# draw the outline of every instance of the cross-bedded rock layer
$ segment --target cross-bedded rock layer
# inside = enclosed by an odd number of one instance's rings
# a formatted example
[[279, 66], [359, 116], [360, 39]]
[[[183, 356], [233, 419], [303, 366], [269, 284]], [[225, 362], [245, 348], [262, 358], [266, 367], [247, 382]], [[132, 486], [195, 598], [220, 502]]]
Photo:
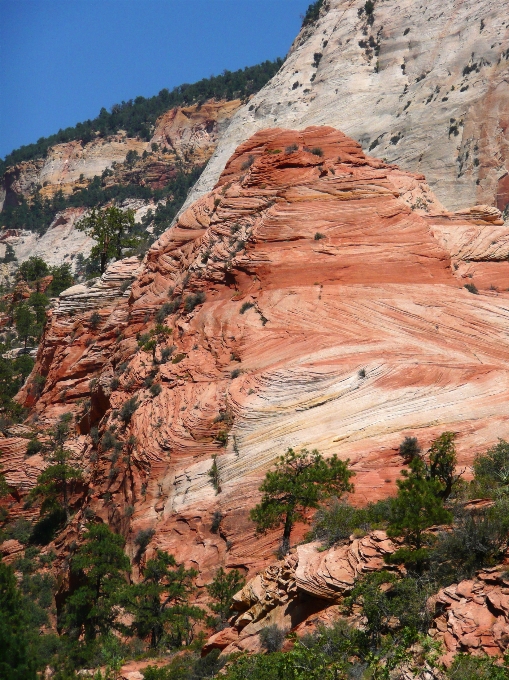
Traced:
[[[278, 536], [256, 538], [247, 514], [258, 498], [257, 489], [268, 467], [288, 447], [308, 447], [349, 459], [356, 474], [354, 502], [363, 503], [393, 494], [401, 463], [397, 449], [404, 435], [417, 436], [424, 447], [443, 430], [455, 430], [461, 466], [469, 466], [475, 454], [509, 434], [508, 293], [488, 289], [492, 281], [504, 292], [509, 285], [508, 235], [496, 210], [480, 206], [465, 212], [448, 214], [432, 195], [423, 178], [365, 156], [358, 144], [334, 129], [313, 127], [301, 132], [275, 129], [257, 133], [234, 153], [213, 192], [197, 201], [151, 248], [137, 274], [135, 262], [117, 263], [93, 289], [66, 292], [45, 335], [35, 372], [47, 377], [42, 394], [37, 396], [32, 380], [20, 396], [45, 426], [69, 409], [75, 413], [88, 483], [87, 505], [126, 535], [130, 552], [137, 553], [134, 539], [140, 529], [156, 530], [148, 552], [158, 546], [199, 567], [205, 583], [220, 563], [254, 572], [271, 560]], [[215, 489], [208, 472], [217, 453], [218, 483]], [[107, 429], [114, 435], [121, 453], [103, 441]], [[481, 294], [471, 294], [462, 285], [475, 281]], [[118, 297], [107, 284], [108, 277], [116, 282]], [[100, 323], [92, 323], [92, 310], [100, 314]], [[132, 413], [127, 416], [124, 407], [131, 398]], [[303, 527], [295, 528], [295, 541], [303, 535]], [[418, 207], [424, 200], [431, 208], [426, 212]]]

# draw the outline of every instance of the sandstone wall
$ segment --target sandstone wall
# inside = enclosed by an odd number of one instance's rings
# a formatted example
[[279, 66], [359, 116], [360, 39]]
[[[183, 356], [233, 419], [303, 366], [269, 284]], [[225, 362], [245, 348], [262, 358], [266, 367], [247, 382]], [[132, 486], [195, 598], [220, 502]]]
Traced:
[[[468, 468], [475, 454], [509, 435], [508, 311], [509, 281], [508, 234], [497, 210], [484, 206], [449, 214], [433, 196], [422, 175], [413, 175], [363, 154], [360, 145], [332, 128], [311, 128], [301, 132], [275, 129], [258, 133], [235, 151], [214, 191], [197, 201], [151, 248], [139, 270], [135, 260], [116, 263], [90, 291], [83, 286], [65, 293], [44, 338], [34, 372], [47, 376], [44, 390], [37, 398], [31, 381], [20, 395], [42, 428], [66, 411], [74, 411], [84, 445], [90, 507], [128, 537], [130, 551], [138, 529], [157, 530], [149, 551], [158, 546], [199, 567], [206, 583], [219, 563], [255, 571], [271, 559], [279, 539], [275, 533], [256, 539], [248, 514], [266, 470], [287, 447], [308, 447], [349, 459], [356, 474], [354, 503], [363, 503], [393, 494], [401, 463], [397, 448], [404, 436], [417, 436], [424, 447], [443, 430], [455, 430], [461, 466]], [[160, 337], [155, 352], [141, 348], [136, 337], [156, 329], [155, 314], [170, 300], [177, 306], [162, 315], [172, 334]], [[94, 425], [101, 435], [112, 426], [124, 451], [117, 461], [88, 435]], [[138, 405], [130, 421], [123, 425], [118, 414], [127, 400], [135, 397]], [[218, 454], [219, 494], [210, 482], [211, 454]], [[177, 302], [200, 291], [207, 296], [194, 309]], [[221, 514], [219, 531], [212, 533], [213, 513]], [[466, 281], [479, 287], [477, 296], [464, 289]], [[93, 310], [101, 314], [99, 327], [90, 321]], [[294, 541], [303, 536], [304, 525], [296, 528]], [[149, 389], [154, 382], [161, 387], [157, 395]], [[217, 435], [227, 433], [226, 448]]]
[[363, 149], [413, 172], [422, 172], [441, 201], [451, 210], [481, 202], [504, 210], [509, 201], [509, 49], [509, 0], [430, 0], [420, 5], [413, 0], [376, 0], [373, 21], [363, 12], [364, 0], [327, 0], [318, 23], [301, 31], [279, 73], [237, 113], [208, 166], [188, 200], [187, 205], [212, 188], [235, 148], [255, 132], [275, 125], [302, 129], [309, 125], [333, 125], [361, 143]]

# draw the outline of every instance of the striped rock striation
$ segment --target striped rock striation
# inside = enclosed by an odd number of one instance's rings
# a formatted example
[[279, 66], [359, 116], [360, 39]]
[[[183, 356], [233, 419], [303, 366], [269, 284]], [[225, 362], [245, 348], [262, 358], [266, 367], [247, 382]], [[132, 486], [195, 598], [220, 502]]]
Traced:
[[413, 0], [375, 0], [371, 14], [366, 13], [365, 0], [325, 0], [318, 21], [302, 28], [281, 68], [271, 81], [235, 114], [228, 130], [189, 198], [188, 205], [213, 187], [236, 147], [260, 130], [274, 126], [303, 129], [311, 125], [332, 125], [359, 142], [364, 150], [410, 171], [424, 173], [437, 196], [451, 211], [477, 203], [495, 206], [504, 211], [509, 204], [509, 8], [509, 0], [429, 0], [419, 5]]
[[[398, 448], [403, 436], [417, 436], [423, 447], [444, 430], [456, 431], [460, 465], [468, 467], [476, 454], [509, 434], [509, 350], [507, 345], [509, 288], [508, 233], [496, 209], [480, 205], [457, 213], [446, 212], [420, 175], [413, 175], [364, 154], [359, 144], [331, 127], [311, 127], [303, 131], [275, 129], [257, 133], [234, 152], [214, 190], [194, 203], [150, 249], [143, 262], [123, 261], [108, 270], [101, 283], [65, 291], [45, 333], [34, 371], [18, 400], [31, 408], [30, 421], [44, 429], [65, 411], [75, 414], [75, 444], [87, 473], [83, 505], [126, 535], [129, 554], [137, 555], [135, 539], [141, 529], [155, 530], [145, 556], [162, 547], [201, 571], [201, 583], [208, 583], [218, 564], [241, 568], [251, 575], [271, 561], [279, 540], [276, 532], [258, 538], [247, 516], [259, 497], [257, 489], [269, 466], [288, 447], [308, 447], [349, 460], [355, 473], [353, 502], [360, 504], [393, 494], [401, 465]], [[218, 476], [211, 479], [212, 456], [216, 456]], [[296, 526], [294, 541], [303, 537], [305, 525]], [[477, 286], [478, 295], [466, 290], [465, 282]]]

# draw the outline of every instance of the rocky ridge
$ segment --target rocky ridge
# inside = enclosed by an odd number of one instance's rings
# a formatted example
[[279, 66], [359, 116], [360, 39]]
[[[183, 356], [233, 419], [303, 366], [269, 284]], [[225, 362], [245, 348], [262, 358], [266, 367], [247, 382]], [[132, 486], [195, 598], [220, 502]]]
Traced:
[[[466, 212], [448, 213], [432, 195], [422, 175], [413, 175], [363, 154], [360, 145], [332, 128], [313, 127], [301, 132], [277, 129], [260, 132], [236, 150], [213, 192], [197, 201], [150, 249], [143, 262], [118, 262], [94, 288], [67, 290], [45, 333], [33, 374], [47, 378], [41, 394], [31, 379], [18, 398], [29, 407], [39, 428], [49, 427], [62, 412], [73, 412], [78, 429], [75, 442], [86, 470], [86, 506], [126, 536], [130, 554], [137, 531], [152, 527], [156, 532], [146, 554], [159, 547], [200, 569], [202, 582], [207, 584], [219, 563], [254, 574], [271, 561], [279, 537], [273, 533], [258, 539], [248, 516], [266, 469], [288, 446], [318, 448], [323, 454], [349, 458], [356, 474], [354, 504], [393, 494], [401, 463], [397, 448], [404, 435], [417, 436], [424, 447], [444, 429], [456, 431], [460, 465], [469, 466], [475, 454], [509, 435], [506, 407], [509, 385], [506, 342], [509, 263], [505, 259], [507, 236], [498, 212], [481, 205]], [[117, 438], [124, 453], [115, 461], [101, 441], [107, 429]], [[483, 266], [484, 278], [463, 278], [462, 265]], [[220, 484], [215, 489], [208, 473], [216, 453]], [[493, 275], [500, 284], [500, 293], [484, 284]], [[475, 296], [462, 286], [475, 281], [481, 294]], [[469, 242], [468, 258], [477, 252], [480, 262], [461, 260]], [[128, 400], [133, 406], [124, 421], [119, 416]], [[301, 539], [306, 527], [296, 527], [294, 541]], [[453, 256], [445, 247], [447, 239], [455, 241]], [[428, 212], [418, 207], [425, 199], [432, 208]], [[100, 315], [100, 323], [93, 323], [92, 311]]]
[[439, 199], [451, 210], [478, 203], [496, 206], [503, 212], [509, 203], [509, 87], [508, 83], [509, 47], [508, 0], [431, 0], [419, 6], [411, 0], [375, 0], [373, 13], [366, 13], [364, 0], [327, 0], [323, 5], [318, 21], [303, 28], [297, 37], [281, 69], [269, 83], [235, 114], [229, 128], [189, 198], [186, 207], [213, 187], [235, 148], [257, 131], [274, 125], [303, 129], [310, 125], [332, 125], [359, 142], [364, 150], [412, 172], [422, 172]]
[[[16, 204], [22, 196], [30, 202], [35, 191], [39, 189], [41, 198], [52, 199], [59, 190], [66, 196], [87, 188], [95, 177], [101, 176], [104, 190], [116, 185], [136, 185], [154, 190], [162, 189], [181, 171], [187, 172], [206, 163], [212, 154], [231, 117], [241, 104], [240, 100], [224, 101], [209, 100], [201, 104], [176, 107], [168, 111], [157, 120], [151, 140], [147, 142], [128, 137], [122, 133], [104, 138], [97, 138], [85, 144], [77, 140], [51, 147], [45, 158], [23, 162], [6, 170], [0, 190], [0, 207]], [[19, 263], [36, 254], [50, 264], [71, 263], [78, 253], [88, 256], [93, 243], [85, 234], [75, 229], [75, 224], [85, 211], [83, 207], [70, 207], [58, 213], [46, 232], [41, 236], [34, 232], [16, 229], [6, 230], [0, 234], [0, 257], [5, 256], [5, 244], [11, 244]], [[135, 207], [138, 221], [150, 208], [155, 210], [156, 204], [151, 200], [130, 200], [125, 207]], [[135, 151], [139, 156], [134, 160], [126, 164], [127, 155]]]

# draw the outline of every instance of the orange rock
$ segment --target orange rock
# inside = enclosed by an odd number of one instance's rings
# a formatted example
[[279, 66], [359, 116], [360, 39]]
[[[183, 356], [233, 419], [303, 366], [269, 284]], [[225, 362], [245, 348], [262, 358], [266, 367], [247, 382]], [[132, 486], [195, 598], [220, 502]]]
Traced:
[[[201, 584], [210, 582], [219, 564], [254, 575], [274, 559], [279, 533], [256, 536], [248, 514], [259, 498], [258, 488], [268, 468], [287, 447], [308, 447], [349, 460], [355, 473], [353, 503], [364, 504], [393, 494], [402, 463], [397, 449], [404, 436], [418, 436], [423, 448], [445, 429], [456, 431], [460, 468], [468, 471], [475, 455], [509, 434], [508, 401], [507, 287], [474, 295], [463, 288], [462, 268], [470, 258], [499, 271], [509, 237], [494, 211], [478, 207], [464, 214], [446, 212], [420, 177], [364, 155], [359, 145], [332, 127], [312, 127], [302, 131], [274, 129], [260, 131], [234, 152], [214, 190], [187, 209], [150, 249], [142, 263], [127, 259], [110, 267], [99, 283], [66, 291], [47, 328], [32, 378], [19, 396], [41, 428], [51, 425], [60, 414], [70, 410], [79, 426], [74, 442], [93, 492], [90, 508], [127, 536], [129, 555], [137, 553], [134, 539], [141, 528], [156, 530], [145, 556], [158, 547], [201, 570]], [[88, 433], [97, 426], [100, 438], [112, 426], [123, 447], [116, 463]], [[379, 569], [383, 547], [359, 547], [363, 570]], [[336, 564], [332, 587], [324, 576], [317, 587], [334, 591], [356, 576]], [[160, 321], [172, 331], [159, 337], [153, 354], [137, 336], [156, 332]], [[119, 419], [121, 408], [134, 397], [137, 405], [129, 421]], [[217, 455], [219, 494], [210, 481], [211, 455]], [[434, 210], [428, 214], [416, 207], [420, 194]], [[292, 538], [296, 543], [304, 537], [306, 525], [297, 525]], [[36, 373], [47, 378], [41, 392], [33, 379]], [[90, 324], [93, 310], [101, 315], [97, 329]], [[216, 533], [211, 530], [214, 516], [222, 521]]]

